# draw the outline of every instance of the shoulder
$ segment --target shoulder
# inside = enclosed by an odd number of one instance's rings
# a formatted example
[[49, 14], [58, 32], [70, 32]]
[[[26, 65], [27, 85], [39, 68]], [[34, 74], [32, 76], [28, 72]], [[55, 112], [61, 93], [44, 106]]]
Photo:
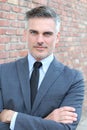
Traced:
[[14, 69], [15, 71], [16, 67], [16, 64], [20, 63], [18, 64], [20, 64], [25, 61], [26, 57], [22, 58], [21, 58], [11, 62], [7, 63], [0, 64], [0, 72], [3, 71], [1, 72], [10, 71]]
[[67, 65], [65, 65], [57, 60], [58, 59], [54, 58], [53, 63], [56, 68], [60, 71], [61, 71], [61, 72], [64, 76], [72, 78], [77, 78], [75, 77], [83, 79], [83, 72], [75, 68], [72, 68]]

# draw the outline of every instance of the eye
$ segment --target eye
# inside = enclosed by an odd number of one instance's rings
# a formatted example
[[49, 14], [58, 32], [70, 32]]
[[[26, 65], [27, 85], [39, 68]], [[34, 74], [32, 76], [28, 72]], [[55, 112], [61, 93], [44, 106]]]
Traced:
[[52, 33], [54, 32], [44, 32], [44, 36], [48, 37], [54, 34]]
[[29, 33], [33, 35], [37, 35], [38, 33], [38, 32], [33, 30], [29, 30]]

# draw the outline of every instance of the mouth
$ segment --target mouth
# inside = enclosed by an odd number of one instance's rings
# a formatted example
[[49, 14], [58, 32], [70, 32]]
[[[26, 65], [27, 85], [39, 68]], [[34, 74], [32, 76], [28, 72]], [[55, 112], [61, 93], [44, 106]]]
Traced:
[[34, 48], [40, 51], [42, 51], [46, 49], [48, 47], [36, 46]]

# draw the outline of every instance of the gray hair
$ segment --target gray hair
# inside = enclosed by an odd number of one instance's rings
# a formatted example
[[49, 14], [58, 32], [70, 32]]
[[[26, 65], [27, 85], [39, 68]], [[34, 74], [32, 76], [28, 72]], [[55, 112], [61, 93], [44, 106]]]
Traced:
[[34, 8], [26, 12], [26, 16], [27, 20], [31, 19], [32, 18], [51, 18], [55, 21], [56, 25], [56, 29], [58, 33], [60, 29], [60, 20], [59, 15], [54, 11], [55, 10], [47, 6], [40, 6], [35, 8]]

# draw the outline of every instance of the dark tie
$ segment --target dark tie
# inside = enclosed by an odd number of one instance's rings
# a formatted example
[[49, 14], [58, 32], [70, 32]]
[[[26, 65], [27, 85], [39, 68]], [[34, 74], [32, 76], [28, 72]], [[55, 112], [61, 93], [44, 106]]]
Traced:
[[42, 65], [42, 63], [37, 61], [37, 62], [34, 63], [33, 67], [33, 71], [31, 75], [30, 81], [31, 95], [31, 106], [33, 106], [33, 103], [37, 93], [38, 84], [39, 78], [39, 69]]

